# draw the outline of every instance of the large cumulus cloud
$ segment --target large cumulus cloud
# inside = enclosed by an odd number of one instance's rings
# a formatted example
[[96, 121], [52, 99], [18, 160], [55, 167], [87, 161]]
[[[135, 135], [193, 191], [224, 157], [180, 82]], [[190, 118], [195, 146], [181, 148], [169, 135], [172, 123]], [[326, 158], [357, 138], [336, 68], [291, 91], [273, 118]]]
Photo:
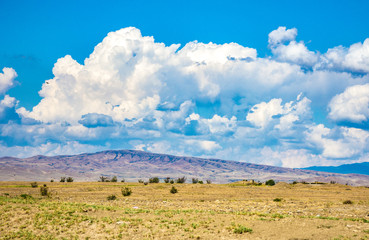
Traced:
[[[183, 46], [175, 44], [169, 46], [156, 42], [153, 37], [142, 36], [138, 29], [131, 27], [109, 33], [81, 65], [68, 55], [57, 60], [53, 69], [54, 77], [44, 82], [39, 93], [42, 99], [33, 109], [25, 109], [13, 98], [4, 94], [14, 84], [15, 70], [5, 68], [0, 76], [0, 93], [3, 99], [0, 103], [1, 128], [0, 145], [9, 152], [24, 147], [26, 152], [57, 153], [58, 144], [70, 154], [74, 145], [77, 153], [82, 149], [131, 148], [174, 154], [221, 158], [293, 167], [304, 167], [312, 165], [327, 165], [366, 160], [368, 132], [362, 123], [369, 117], [366, 87], [369, 83], [368, 39], [361, 43], [355, 43], [348, 47], [333, 47], [325, 53], [309, 50], [306, 44], [297, 38], [297, 29], [280, 27], [269, 34], [268, 44], [272, 55], [258, 58], [257, 50], [234, 43], [225, 44], [190, 42]], [[4, 115], [5, 109], [11, 109], [21, 121], [9, 121], [12, 117]], [[344, 126], [344, 121], [362, 124]]]

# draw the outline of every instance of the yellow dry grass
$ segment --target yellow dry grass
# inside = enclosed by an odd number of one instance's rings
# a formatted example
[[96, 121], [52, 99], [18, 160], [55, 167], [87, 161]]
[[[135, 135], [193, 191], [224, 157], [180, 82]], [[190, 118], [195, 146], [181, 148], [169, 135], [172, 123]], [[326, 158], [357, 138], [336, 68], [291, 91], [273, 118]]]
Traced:
[[[247, 185], [242, 182], [231, 184], [168, 184], [162, 183], [145, 185], [137, 183], [99, 183], [95, 182], [51, 183], [39, 183], [39, 185], [47, 184], [51, 197], [40, 196], [40, 188], [31, 188], [30, 182], [0, 182], [0, 239], [369, 239], [369, 188], [348, 186], [335, 184], [294, 184], [280, 183], [275, 186], [259, 186]], [[122, 186], [132, 188], [132, 196], [124, 197], [121, 193]], [[170, 190], [173, 185], [178, 189], [178, 193], [171, 195]], [[108, 195], [116, 195], [117, 200], [107, 200]], [[349, 199], [352, 204], [344, 204]], [[21, 194], [30, 194], [32, 198], [26, 196]]]

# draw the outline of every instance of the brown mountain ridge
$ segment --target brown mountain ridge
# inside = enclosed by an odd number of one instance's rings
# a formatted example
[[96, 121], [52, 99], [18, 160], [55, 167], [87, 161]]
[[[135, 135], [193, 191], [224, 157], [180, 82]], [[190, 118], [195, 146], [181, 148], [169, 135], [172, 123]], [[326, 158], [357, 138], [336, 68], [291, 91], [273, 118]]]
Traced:
[[316, 182], [314, 181], [325, 182], [334, 181], [338, 183], [354, 185], [369, 185], [369, 176], [357, 174], [341, 174], [299, 169], [285, 168], [234, 161], [215, 159], [206, 159], [194, 157], [187, 157], [153, 153], [134, 150], [110, 150], [94, 153], [87, 153], [76, 155], [44, 156], [36, 156], [25, 158], [4, 157], [0, 158], [0, 181], [49, 181], [54, 178], [57, 182], [62, 176], [71, 176], [77, 181], [97, 181], [101, 175], [109, 177], [117, 176], [119, 180], [123, 178], [127, 181], [136, 181], [140, 179], [146, 180], [151, 177], [155, 177], [164, 178], [169, 177], [174, 178], [186, 176], [188, 181], [192, 178], [198, 178], [204, 181], [208, 179], [215, 183], [224, 183], [237, 181], [245, 179], [250, 179], [263, 182], [269, 179], [288, 182], [297, 181]]

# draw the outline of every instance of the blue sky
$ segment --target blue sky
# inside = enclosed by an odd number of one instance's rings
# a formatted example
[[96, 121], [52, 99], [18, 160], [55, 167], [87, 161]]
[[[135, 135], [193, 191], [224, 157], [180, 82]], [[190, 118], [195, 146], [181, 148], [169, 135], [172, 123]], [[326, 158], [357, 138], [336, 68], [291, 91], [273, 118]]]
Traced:
[[369, 27], [367, 23], [369, 4], [365, 1], [308, 1], [310, 3], [291, 1], [105, 1], [0, 1], [0, 25], [2, 34], [0, 44], [0, 156], [19, 156], [67, 154], [125, 148], [172, 154], [220, 158], [289, 167], [304, 167], [314, 165], [334, 165], [368, 161], [369, 75]]

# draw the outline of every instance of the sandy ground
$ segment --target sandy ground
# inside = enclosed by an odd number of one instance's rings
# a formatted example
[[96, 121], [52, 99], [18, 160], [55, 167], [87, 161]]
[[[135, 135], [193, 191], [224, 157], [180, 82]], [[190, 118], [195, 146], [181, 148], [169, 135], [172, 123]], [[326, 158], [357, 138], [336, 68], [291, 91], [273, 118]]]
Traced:
[[[164, 183], [144, 185], [137, 183], [99, 183], [95, 182], [81, 183], [37, 183], [40, 185], [47, 184], [51, 197], [41, 197], [40, 187], [31, 188], [30, 182], [0, 182], [0, 239], [369, 239], [369, 188], [332, 184], [294, 184], [280, 183], [275, 186], [249, 186], [243, 183], [225, 184], [174, 184], [179, 193], [171, 194], [170, 190], [173, 185]], [[129, 187], [132, 191], [132, 196], [124, 197], [121, 193], [122, 187]], [[109, 195], [115, 195], [117, 200], [107, 200]], [[28, 193], [32, 198], [23, 195]]]

